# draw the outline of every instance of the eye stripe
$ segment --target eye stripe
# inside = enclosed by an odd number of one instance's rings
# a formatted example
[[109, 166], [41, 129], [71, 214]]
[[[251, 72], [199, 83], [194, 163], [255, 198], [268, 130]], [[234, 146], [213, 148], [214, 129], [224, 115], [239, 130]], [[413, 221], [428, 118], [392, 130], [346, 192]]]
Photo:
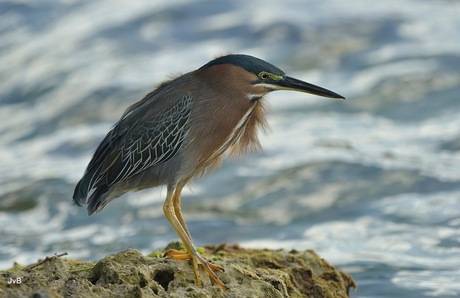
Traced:
[[269, 79], [277, 81], [277, 80], [281, 80], [283, 77], [279, 75], [275, 75], [275, 74], [264, 71], [263, 71], [259, 73], [258, 76], [261, 80], [267, 80]]
[[253, 85], [256, 87], [263, 87], [270, 90], [270, 91], [274, 91], [279, 90], [277, 87], [277, 86], [270, 84], [262, 83], [258, 83]]

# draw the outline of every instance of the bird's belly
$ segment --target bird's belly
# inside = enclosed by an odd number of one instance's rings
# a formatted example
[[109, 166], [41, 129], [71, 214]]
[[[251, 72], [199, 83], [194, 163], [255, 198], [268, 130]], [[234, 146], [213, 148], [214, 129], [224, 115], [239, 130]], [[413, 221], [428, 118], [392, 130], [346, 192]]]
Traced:
[[[199, 148], [200, 150], [184, 150], [184, 152], [188, 152], [188, 154], [184, 154], [181, 158], [182, 164], [179, 180], [190, 180], [212, 171], [221, 165], [227, 151], [234, 146], [238, 146], [238, 140], [241, 134], [241, 126], [239, 126], [226, 138], [216, 138], [207, 142], [205, 141], [200, 143]], [[211, 134], [208, 138], [212, 138]], [[194, 145], [193, 143], [188, 145]]]

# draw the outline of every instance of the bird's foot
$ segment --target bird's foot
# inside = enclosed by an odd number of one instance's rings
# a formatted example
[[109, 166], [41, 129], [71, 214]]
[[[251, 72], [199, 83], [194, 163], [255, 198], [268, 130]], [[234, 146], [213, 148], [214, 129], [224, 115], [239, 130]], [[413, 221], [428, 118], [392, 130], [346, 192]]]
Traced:
[[214, 271], [220, 271], [224, 272], [224, 269], [221, 267], [208, 261], [196, 252], [191, 254], [191, 253], [174, 250], [170, 250], [163, 256], [176, 260], [192, 260], [193, 268], [198, 285], [202, 287], [202, 282], [198, 270], [198, 265], [202, 265], [209, 275], [219, 286], [225, 290], [229, 289], [217, 276]]

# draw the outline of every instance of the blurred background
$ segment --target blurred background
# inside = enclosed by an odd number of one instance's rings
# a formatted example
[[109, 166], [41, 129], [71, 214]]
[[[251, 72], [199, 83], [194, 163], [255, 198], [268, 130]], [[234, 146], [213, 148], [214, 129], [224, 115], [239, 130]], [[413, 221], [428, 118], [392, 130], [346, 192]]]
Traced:
[[265, 151], [224, 163], [222, 168], [201, 179], [183, 193], [182, 204], [186, 220], [197, 245], [226, 242], [251, 247], [313, 249], [335, 266], [353, 275], [360, 286], [354, 297], [458, 297], [460, 291], [460, 2], [431, 0], [368, 1], [364, 0], [278, 1], [270, 0], [244, 1], [181, 0], [159, 1], [94, 1], [52, 0], [34, 1], [0, 0], [0, 268], [6, 269], [16, 262], [26, 264], [56, 253], [68, 252], [70, 258], [93, 260], [129, 248], [135, 248], [146, 254], [179, 238], [164, 217], [162, 207], [166, 191], [159, 188], [126, 195], [109, 204], [101, 213], [88, 217], [85, 209], [74, 206], [71, 201], [74, 186], [80, 178], [95, 148], [128, 106], [141, 98], [168, 75], [195, 70], [217, 55], [229, 52], [254, 55], [277, 65], [290, 75], [344, 95], [348, 100], [340, 101], [281, 91], [270, 95], [271, 110], [268, 118], [272, 132], [260, 138]]

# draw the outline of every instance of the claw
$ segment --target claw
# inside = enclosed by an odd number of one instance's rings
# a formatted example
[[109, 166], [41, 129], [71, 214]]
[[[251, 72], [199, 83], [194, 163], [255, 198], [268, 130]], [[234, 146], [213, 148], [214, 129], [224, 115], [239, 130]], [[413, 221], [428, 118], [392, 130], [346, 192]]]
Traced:
[[202, 283], [199, 274], [198, 269], [198, 265], [200, 265], [206, 270], [209, 275], [219, 286], [225, 290], [229, 289], [217, 276], [214, 271], [219, 271], [224, 272], [223, 268], [211, 262], [204, 259], [201, 255], [197, 254], [189, 254], [188, 252], [184, 252], [176, 250], [170, 250], [163, 255], [175, 260], [192, 260], [193, 268], [198, 285], [202, 288]]

